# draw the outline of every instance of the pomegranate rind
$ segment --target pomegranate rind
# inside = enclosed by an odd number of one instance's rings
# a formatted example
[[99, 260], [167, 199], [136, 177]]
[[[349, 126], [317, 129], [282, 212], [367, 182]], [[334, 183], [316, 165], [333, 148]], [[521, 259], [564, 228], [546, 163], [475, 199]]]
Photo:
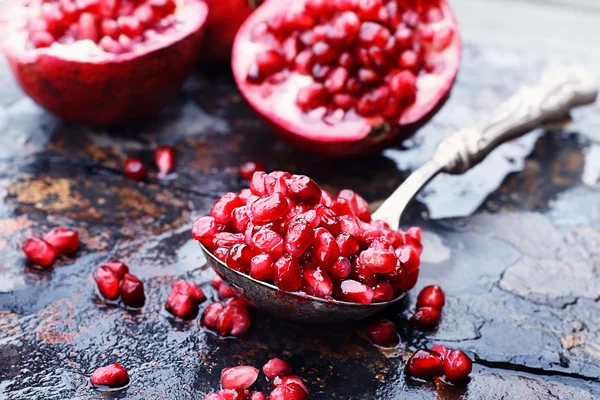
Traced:
[[119, 55], [106, 52], [90, 40], [80, 40], [68, 45], [54, 43], [48, 48], [33, 48], [28, 45], [28, 34], [24, 26], [23, 7], [15, 6], [11, 11], [11, 22], [4, 30], [5, 36], [2, 47], [15, 78], [25, 93], [46, 110], [65, 120], [100, 125], [114, 125], [146, 118], [156, 113], [174, 97], [191, 71], [201, 48], [201, 43], [208, 14], [208, 8], [202, 0], [182, 0], [175, 12], [177, 21], [176, 28], [167, 35], [159, 35], [137, 45], [132, 51]]
[[255, 27], [285, 10], [301, 12], [307, 0], [280, 0], [264, 3], [247, 19], [239, 30], [233, 45], [232, 56], [232, 68], [238, 88], [254, 110], [288, 143], [302, 150], [333, 157], [342, 157], [374, 153], [397, 139], [405, 138], [412, 135], [439, 110], [449, 95], [457, 75], [462, 55], [462, 44], [455, 17], [449, 5], [444, 0], [439, 3], [444, 18], [440, 21], [430, 25], [436, 28], [451, 27], [454, 32], [451, 42], [443, 51], [428, 55], [428, 62], [444, 61], [445, 67], [442, 72], [422, 74], [417, 77], [417, 97], [414, 103], [403, 111], [397, 124], [391, 124], [380, 117], [366, 118], [359, 115], [353, 110], [349, 110], [343, 120], [332, 125], [326, 123], [318, 119], [307, 119], [307, 115], [300, 110], [296, 104], [296, 95], [299, 89], [307, 86], [314, 82], [312, 77], [293, 72], [282, 82], [274, 86], [248, 83], [247, 78], [249, 69], [258, 54], [267, 50], [270, 46], [252, 40], [252, 33]]

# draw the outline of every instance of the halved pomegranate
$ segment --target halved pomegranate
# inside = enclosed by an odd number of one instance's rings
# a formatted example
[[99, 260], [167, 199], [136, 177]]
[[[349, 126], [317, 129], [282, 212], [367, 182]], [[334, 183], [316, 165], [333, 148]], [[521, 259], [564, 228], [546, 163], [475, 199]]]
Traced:
[[411, 135], [434, 113], [448, 96], [458, 70], [462, 49], [456, 21], [448, 4], [443, 0], [281, 0], [266, 2], [255, 11], [241, 27], [234, 43], [232, 65], [236, 81], [242, 93], [257, 112], [268, 121], [285, 140], [302, 149], [331, 156], [345, 156], [372, 152], [384, 146], [396, 138]]
[[14, 75], [25, 92], [36, 102], [49, 111], [64, 119], [80, 122], [108, 125], [144, 118], [158, 111], [178, 90], [188, 75], [199, 52], [204, 27], [208, 12], [206, 4], [201, 0], [14, 0], [3, 46]]

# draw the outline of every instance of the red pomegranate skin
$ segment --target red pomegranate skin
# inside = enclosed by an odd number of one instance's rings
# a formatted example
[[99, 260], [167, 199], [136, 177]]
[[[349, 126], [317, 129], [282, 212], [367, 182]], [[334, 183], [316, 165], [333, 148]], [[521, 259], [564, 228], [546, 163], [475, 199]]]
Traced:
[[186, 0], [186, 12], [199, 15], [195, 28], [187, 34], [174, 35], [171, 41], [164, 45], [139, 54], [128, 53], [115, 57], [112, 61], [96, 62], [87, 59], [77, 60], [68, 60], [44, 49], [26, 54], [23, 43], [18, 43], [8, 31], [4, 51], [15, 78], [25, 93], [44, 109], [65, 120], [98, 125], [115, 125], [147, 118], [155, 114], [174, 97], [189, 74], [200, 51], [208, 10], [204, 2], [197, 0]]

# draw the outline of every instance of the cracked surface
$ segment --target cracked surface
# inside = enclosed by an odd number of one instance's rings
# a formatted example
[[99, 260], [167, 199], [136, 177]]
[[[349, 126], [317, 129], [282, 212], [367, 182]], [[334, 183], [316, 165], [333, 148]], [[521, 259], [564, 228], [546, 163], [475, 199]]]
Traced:
[[[462, 177], [440, 177], [409, 210], [407, 221], [424, 226], [425, 253], [421, 279], [407, 303], [385, 315], [398, 324], [403, 343], [394, 351], [379, 351], [365, 340], [364, 323], [329, 327], [325, 330], [278, 321], [254, 311], [250, 336], [240, 339], [219, 338], [194, 323], [174, 323], [162, 308], [171, 282], [181, 276], [201, 283], [211, 300], [215, 295], [209, 285], [212, 275], [188, 232], [194, 218], [207, 212], [215, 199], [224, 191], [237, 191], [245, 184], [238, 179], [236, 167], [245, 159], [261, 159], [269, 169], [283, 169], [313, 176], [332, 191], [345, 186], [361, 191], [371, 203], [385, 198], [415, 166], [424, 161], [442, 136], [473, 122], [474, 116], [497, 103], [520, 85], [534, 79], [541, 61], [527, 56], [467, 46], [463, 67], [451, 100], [434, 120], [407, 144], [365, 161], [329, 161], [299, 154], [278, 141], [243, 102], [226, 75], [192, 77], [178, 100], [157, 119], [146, 124], [119, 130], [76, 126], [53, 119], [15, 91], [0, 101], [0, 342], [0, 399], [98, 399], [86, 379], [96, 367], [118, 361], [130, 371], [134, 380], [128, 391], [112, 393], [109, 398], [199, 398], [218, 387], [220, 369], [239, 363], [260, 366], [273, 355], [288, 359], [317, 400], [482, 399], [592, 399], [600, 397], [600, 186], [582, 185], [583, 157], [589, 144], [585, 127], [599, 126], [598, 114], [579, 110], [574, 126], [548, 135], [541, 129], [507, 145], [472, 172]], [[405, 380], [403, 366], [413, 349], [437, 343], [466, 350], [476, 361], [471, 382], [465, 387]], [[145, 282], [148, 301], [140, 313], [107, 306], [96, 297], [91, 272], [99, 264], [113, 258], [121, 259]], [[60, 257], [52, 270], [39, 271], [27, 266], [18, 248], [23, 239], [60, 224], [77, 229], [81, 237], [81, 250], [74, 256]], [[177, 177], [139, 184], [125, 180], [119, 171], [125, 156], [138, 156], [150, 163], [154, 146], [165, 143], [177, 147], [178, 157]], [[442, 285], [448, 298], [439, 330], [416, 332], [407, 324], [418, 289], [433, 282]], [[478, 208], [474, 216], [434, 221], [422, 217], [467, 214]], [[0, 81], [6, 80], [7, 69], [0, 65]]]

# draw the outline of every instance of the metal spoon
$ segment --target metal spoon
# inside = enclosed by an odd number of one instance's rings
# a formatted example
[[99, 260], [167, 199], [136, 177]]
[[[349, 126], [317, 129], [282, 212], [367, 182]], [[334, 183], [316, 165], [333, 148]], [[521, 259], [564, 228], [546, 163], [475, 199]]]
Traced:
[[[547, 71], [537, 85], [524, 87], [499, 107], [479, 126], [457, 131], [440, 142], [431, 160], [411, 174], [372, 216], [374, 220], [384, 220], [394, 229], [398, 229], [401, 216], [406, 206], [429, 181], [440, 172], [455, 174], [463, 173], [484, 159], [488, 154], [502, 143], [520, 136], [540, 125], [566, 117], [573, 107], [594, 103], [598, 92], [597, 84], [590, 73], [581, 67], [559, 66]], [[230, 269], [201, 244], [202, 250], [209, 264], [236, 292], [257, 305], [261, 309], [284, 319], [308, 323], [332, 323], [359, 320], [379, 312], [402, 299], [404, 294], [391, 301], [366, 305], [323, 299], [299, 293], [282, 292], [275, 285], [254, 279], [240, 272]]]

